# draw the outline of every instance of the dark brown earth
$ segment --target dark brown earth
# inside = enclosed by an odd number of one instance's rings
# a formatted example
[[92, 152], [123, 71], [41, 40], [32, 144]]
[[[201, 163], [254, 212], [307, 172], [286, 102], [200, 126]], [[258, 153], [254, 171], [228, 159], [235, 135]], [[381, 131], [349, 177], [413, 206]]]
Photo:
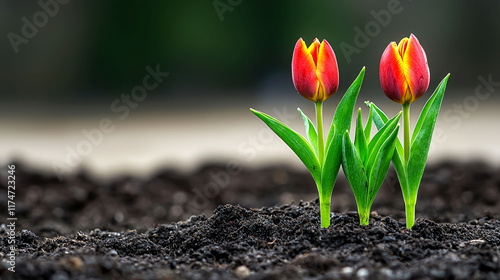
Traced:
[[0, 231], [1, 256], [0, 279], [308, 279], [500, 279], [500, 170], [479, 162], [467, 163], [442, 162], [427, 168], [420, 188], [416, 224], [412, 231], [405, 230], [403, 199], [392, 170], [374, 202], [369, 226], [359, 227], [354, 198], [343, 176], [339, 176], [334, 190], [332, 204], [332, 226], [327, 229], [320, 229], [316, 189], [310, 175], [283, 167], [271, 167], [258, 170], [241, 169], [221, 164], [209, 164], [190, 174], [169, 170], [162, 171], [148, 179], [124, 177], [105, 183], [90, 178], [85, 172], [60, 182], [53, 176], [23, 169], [21, 164], [16, 164], [16, 246], [15, 273], [8, 271], [9, 247], [7, 212], [7, 169], [2, 170], [0, 181], [1, 226]]

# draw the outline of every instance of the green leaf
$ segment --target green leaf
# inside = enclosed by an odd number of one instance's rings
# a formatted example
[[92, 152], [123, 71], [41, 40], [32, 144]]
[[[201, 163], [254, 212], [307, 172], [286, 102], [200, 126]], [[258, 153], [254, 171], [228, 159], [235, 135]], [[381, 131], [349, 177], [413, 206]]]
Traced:
[[325, 163], [322, 171], [321, 180], [325, 192], [331, 193], [335, 181], [337, 177], [341, 161], [343, 132], [350, 129], [354, 106], [364, 78], [365, 68], [363, 67], [358, 76], [348, 89], [337, 107], [327, 138], [326, 145]]
[[370, 109], [370, 111], [373, 111], [373, 121], [375, 124], [378, 130], [384, 126], [384, 125], [389, 119], [383, 111], [376, 106], [373, 102], [365, 101], [365, 103]]
[[[423, 124], [429, 121], [433, 121], [429, 117], [429, 115], [435, 114], [437, 118], [437, 113], [432, 111], [435, 111], [437, 106], [438, 113], [443, 97], [447, 82], [449, 78], [450, 74], [448, 74], [440, 83], [433, 94], [426, 103], [423, 108], [421, 112], [418, 120], [415, 126], [412, 137], [411, 142], [412, 143], [417, 135], [421, 129]], [[434, 105], [438, 103], [440, 105]], [[434, 121], [435, 123], [435, 118]]]
[[[380, 109], [379, 109], [374, 103], [366, 101], [365, 104], [374, 110], [373, 120], [377, 128], [378, 129], [379, 129], [384, 126], [384, 125], [388, 120], [388, 118], [384, 112]], [[396, 150], [398, 155], [401, 159], [401, 162], [403, 162], [404, 156], [404, 151], [401, 143], [399, 139], [396, 142]]]
[[345, 131], [343, 138], [342, 145], [342, 167], [345, 175], [349, 182], [354, 194], [358, 208], [365, 209], [368, 207], [368, 187], [366, 175], [366, 171], [360, 157], [359, 156], [355, 147], [352, 143], [349, 137], [349, 132]]
[[266, 114], [253, 109], [249, 109], [262, 120], [291, 148], [304, 164], [310, 172], [316, 182], [321, 182], [321, 170], [318, 159], [313, 149], [309, 143], [306, 139], [283, 123], [270, 116]]
[[[393, 156], [399, 129], [399, 123], [390, 133], [378, 150], [377, 150], [375, 158], [370, 167], [371, 171], [370, 169], [368, 176], [369, 196], [368, 206], [371, 206], [375, 197], [379, 190], [383, 181], [387, 174], [391, 160]], [[389, 121], [386, 126], [390, 125]]]
[[[396, 139], [396, 151], [393, 155], [392, 160], [399, 180], [403, 195], [405, 201], [408, 201], [410, 197], [409, 196], [410, 191], [409, 190], [408, 175], [407, 177], [406, 168], [404, 162], [404, 153], [402, 145], [399, 139]], [[384, 112], [380, 109], [372, 102], [366, 102], [367, 106], [374, 109], [373, 119], [377, 129], [381, 129], [388, 120], [388, 118]]]
[[366, 124], [366, 126], [364, 130], [365, 138], [368, 143], [370, 141], [371, 131], [372, 124], [373, 118], [373, 109], [371, 106], [370, 108], [368, 120]]
[[358, 111], [358, 115], [357, 120], [355, 138], [355, 142], [354, 144], [358, 152], [362, 162], [363, 162], [364, 165], [366, 162], [368, 150], [367, 142], [365, 138], [365, 135], [363, 129], [362, 123], [361, 108]]
[[301, 115], [304, 123], [306, 134], [309, 142], [313, 148], [315, 152], [317, 157], [319, 157], [318, 152], [318, 145], [317, 143], [318, 139], [317, 132], [315, 127], [309, 118], [302, 112], [300, 108], [297, 108], [297, 109]]
[[383, 111], [377, 107], [374, 103], [369, 101], [365, 101], [366, 106], [370, 108], [370, 111], [374, 110], [373, 121], [378, 129], [380, 129], [388, 120], [389, 119]]
[[410, 189], [410, 197], [416, 198], [419, 186], [425, 167], [429, 149], [436, 120], [440, 109], [449, 75], [449, 73], [441, 82], [424, 107], [418, 120], [413, 135], [413, 137], [408, 164], [408, 178]]
[[377, 153], [381, 146], [397, 125], [399, 120], [401, 116], [401, 112], [400, 112], [390, 120], [387, 121], [381, 129], [377, 132], [368, 145], [369, 156], [368, 159], [367, 166], [369, 167], [372, 163], [376, 153]]
[[332, 123], [336, 127], [337, 133], [333, 133], [330, 129], [327, 139], [326, 146], [329, 146], [331, 141], [333, 140], [334, 136], [339, 139], [339, 149], [342, 141], [343, 133], [339, 131], [349, 130], [351, 125], [351, 121], [355, 103], [361, 87], [364, 78], [365, 70], [364, 66], [357, 77], [353, 82], [346, 92], [344, 96], [341, 100], [337, 107]]

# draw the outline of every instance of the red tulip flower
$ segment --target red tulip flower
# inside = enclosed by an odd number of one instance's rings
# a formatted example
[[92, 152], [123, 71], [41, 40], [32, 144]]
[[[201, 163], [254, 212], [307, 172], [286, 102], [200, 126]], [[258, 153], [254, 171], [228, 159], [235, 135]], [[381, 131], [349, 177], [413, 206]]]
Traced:
[[380, 80], [382, 88], [387, 97], [396, 102], [403, 104], [409, 104], [421, 97], [428, 88], [430, 79], [430, 73], [425, 52], [418, 40], [412, 33], [409, 38], [403, 38], [397, 46], [394, 41], [389, 44], [382, 55], [380, 63]]
[[333, 49], [325, 39], [321, 42], [316, 38], [308, 48], [301, 37], [297, 42], [294, 51], [292, 61], [292, 76], [294, 85], [298, 92], [304, 97], [315, 102], [322, 102], [334, 94], [338, 90], [339, 79], [338, 68], [336, 58]]
[[336, 111], [325, 142], [324, 136], [322, 106], [324, 101], [337, 91], [339, 82], [339, 76], [336, 58], [333, 50], [326, 40], [320, 41], [316, 38], [308, 48], [301, 37], [295, 46], [292, 58], [292, 80], [297, 91], [304, 97], [315, 102], [316, 114], [316, 125], [298, 108], [304, 123], [307, 139], [280, 121], [264, 113], [251, 109], [251, 111], [267, 124], [295, 153], [305, 165], [310, 172], [317, 186], [319, 197], [321, 227], [325, 228], [329, 227], [331, 214], [330, 209], [332, 191], [341, 165], [341, 155], [343, 136], [351, 127], [351, 120], [354, 107], [364, 77], [365, 69], [363, 68], [338, 105], [341, 109]]
[[424, 107], [416, 123], [415, 128], [410, 138], [410, 109], [411, 103], [421, 97], [429, 87], [430, 73], [425, 52], [415, 35], [411, 34], [409, 38], [403, 38], [398, 45], [392, 41], [383, 52], [380, 63], [380, 82], [385, 95], [392, 100], [401, 104], [403, 111], [403, 145], [399, 143], [392, 160], [401, 186], [405, 205], [407, 228], [411, 230], [415, 221], [415, 207], [419, 185], [424, 171], [433, 132], [438, 113], [440, 109], [449, 75], [444, 78]]

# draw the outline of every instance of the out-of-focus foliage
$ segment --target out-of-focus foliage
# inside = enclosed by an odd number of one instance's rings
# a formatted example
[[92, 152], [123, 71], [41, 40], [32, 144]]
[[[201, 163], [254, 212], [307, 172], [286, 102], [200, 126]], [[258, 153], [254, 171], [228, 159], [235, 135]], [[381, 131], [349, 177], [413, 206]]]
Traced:
[[[36, 14], [43, 10], [38, 1], [4, 1], [0, 6], [0, 32], [4, 35], [0, 47], [0, 94], [7, 97], [37, 95], [86, 95], [126, 89], [138, 83], [143, 75], [145, 66], [159, 64], [172, 74], [167, 87], [209, 88], [224, 89], [251, 88], [272, 73], [289, 71], [294, 42], [300, 37], [309, 42], [316, 38], [326, 38], [335, 50], [340, 68], [341, 87], [347, 87], [348, 82], [362, 66], [367, 66], [366, 86], [378, 86], [377, 66], [381, 54], [387, 43], [410, 33], [416, 34], [427, 51], [432, 75], [443, 76], [450, 69], [454, 69], [454, 86], [475, 85], [477, 76], [498, 71], [495, 61], [500, 61], [500, 19], [497, 15], [500, 5], [499, 1], [376, 1], [247, 1], [210, 0], [206, 1], [70, 1], [66, 4], [59, 4], [57, 12], [25, 43], [19, 44], [17, 55], [8, 36], [12, 32], [22, 37], [23, 17], [32, 23]], [[41, 0], [48, 4], [57, 0]]]

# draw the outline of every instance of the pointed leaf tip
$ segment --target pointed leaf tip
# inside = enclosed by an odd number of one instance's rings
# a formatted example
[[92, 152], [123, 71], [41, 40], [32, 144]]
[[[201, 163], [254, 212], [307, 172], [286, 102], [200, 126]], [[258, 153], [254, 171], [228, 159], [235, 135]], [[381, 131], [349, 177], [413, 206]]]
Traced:
[[253, 112], [272, 130], [288, 145], [304, 164], [310, 172], [316, 182], [321, 182], [321, 169], [316, 155], [314, 150], [310, 144], [305, 138], [282, 122], [262, 112], [254, 110]]

